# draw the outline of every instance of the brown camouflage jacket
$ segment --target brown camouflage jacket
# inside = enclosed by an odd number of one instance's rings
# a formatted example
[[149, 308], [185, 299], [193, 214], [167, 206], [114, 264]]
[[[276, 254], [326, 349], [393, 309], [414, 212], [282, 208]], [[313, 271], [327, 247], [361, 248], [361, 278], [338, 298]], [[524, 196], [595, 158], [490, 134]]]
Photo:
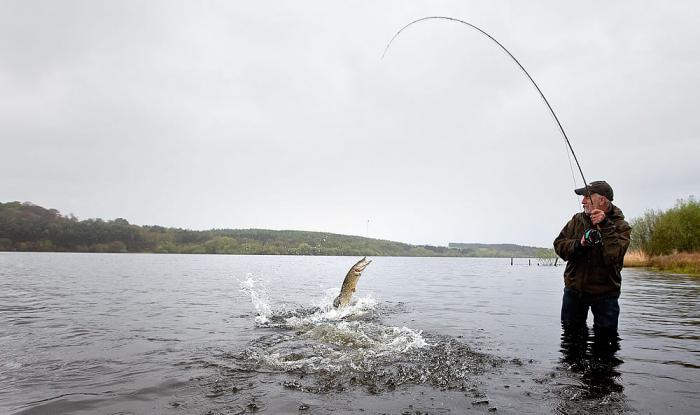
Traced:
[[599, 225], [602, 236], [602, 244], [590, 246], [581, 246], [580, 241], [586, 229], [594, 227], [588, 215], [582, 212], [575, 214], [572, 218], [564, 227], [559, 235], [554, 241], [554, 248], [557, 254], [567, 262], [564, 273], [565, 285], [582, 293], [594, 294], [611, 293], [619, 293], [621, 285], [621, 271], [623, 264], [623, 259], [630, 242], [631, 227], [624, 219], [624, 215], [618, 207], [611, 205], [604, 222]]

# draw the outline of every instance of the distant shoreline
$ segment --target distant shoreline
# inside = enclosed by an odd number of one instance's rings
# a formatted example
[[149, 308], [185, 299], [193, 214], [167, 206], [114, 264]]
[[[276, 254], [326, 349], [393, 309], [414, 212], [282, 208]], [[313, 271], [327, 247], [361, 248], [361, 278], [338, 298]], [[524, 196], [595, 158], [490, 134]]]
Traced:
[[[210, 255], [233, 256], [277, 256], [300, 257], [357, 257], [361, 256], [374, 257], [401, 258], [465, 258], [488, 259], [502, 259], [507, 260], [512, 259], [539, 259], [543, 257], [535, 256], [459, 256], [429, 255], [420, 256], [414, 255], [409, 256], [403, 255], [365, 255], [361, 254], [355, 255], [350, 254], [346, 255], [302, 254], [287, 254], [243, 253], [184, 253], [152, 252], [147, 251], [139, 252], [105, 252], [83, 251], [49, 251], [27, 250], [23, 251], [17, 250], [0, 250], [0, 253], [48, 253], [71, 254], [104, 254], [127, 255]], [[564, 264], [566, 262], [559, 260], [560, 264]]]
[[141, 226], [132, 224], [122, 217], [113, 220], [93, 219], [80, 220], [72, 215], [62, 215], [57, 209], [47, 209], [28, 202], [0, 203], [0, 251], [35, 252], [150, 253], [197, 254], [334, 256], [441, 257], [526, 258], [548, 258], [553, 256], [553, 249], [524, 246], [513, 244], [494, 244], [452, 243], [448, 246], [417, 245], [372, 238], [323, 232], [255, 229], [214, 229], [201, 231], [155, 226]]

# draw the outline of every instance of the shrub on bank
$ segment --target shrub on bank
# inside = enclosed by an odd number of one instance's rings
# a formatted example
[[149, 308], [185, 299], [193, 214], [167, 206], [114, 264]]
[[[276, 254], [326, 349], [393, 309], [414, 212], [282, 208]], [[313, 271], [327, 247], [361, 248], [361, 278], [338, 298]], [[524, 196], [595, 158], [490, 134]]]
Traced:
[[624, 259], [624, 266], [633, 267], [651, 267], [674, 272], [700, 275], [700, 203], [691, 195], [687, 200], [679, 199], [674, 207], [664, 212], [649, 210], [642, 216], [631, 221], [632, 229], [630, 247]]
[[640, 251], [649, 256], [669, 255], [680, 252], [693, 252], [700, 251], [700, 203], [691, 195], [687, 200], [679, 199], [674, 207], [664, 212], [649, 210], [642, 216], [631, 221], [632, 229], [630, 251]]

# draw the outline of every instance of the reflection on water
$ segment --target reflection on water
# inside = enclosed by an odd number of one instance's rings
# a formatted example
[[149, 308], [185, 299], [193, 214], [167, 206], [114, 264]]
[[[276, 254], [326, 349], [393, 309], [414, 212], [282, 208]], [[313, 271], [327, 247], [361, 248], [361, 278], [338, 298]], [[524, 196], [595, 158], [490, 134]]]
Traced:
[[596, 329], [591, 330], [585, 325], [564, 325], [562, 326], [561, 345], [561, 359], [562, 369], [568, 371], [572, 377], [578, 381], [576, 385], [571, 385], [563, 388], [560, 392], [563, 398], [559, 406], [561, 413], [572, 413], [572, 406], [579, 410], [584, 407], [595, 408], [600, 412], [617, 413], [623, 409], [624, 401], [623, 388], [618, 367], [624, 362], [615, 355], [620, 349], [620, 339], [616, 331]]

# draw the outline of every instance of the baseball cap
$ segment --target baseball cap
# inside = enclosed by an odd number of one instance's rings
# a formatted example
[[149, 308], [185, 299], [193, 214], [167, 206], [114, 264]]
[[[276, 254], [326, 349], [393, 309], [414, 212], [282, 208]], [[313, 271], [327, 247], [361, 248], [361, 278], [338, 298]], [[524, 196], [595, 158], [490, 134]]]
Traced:
[[[610, 185], [605, 181], [594, 181], [588, 184], [588, 190], [592, 193], [596, 193], [606, 197], [608, 200], [613, 201], [613, 191]], [[582, 187], [574, 190], [577, 195], [587, 195], [586, 187]]]

